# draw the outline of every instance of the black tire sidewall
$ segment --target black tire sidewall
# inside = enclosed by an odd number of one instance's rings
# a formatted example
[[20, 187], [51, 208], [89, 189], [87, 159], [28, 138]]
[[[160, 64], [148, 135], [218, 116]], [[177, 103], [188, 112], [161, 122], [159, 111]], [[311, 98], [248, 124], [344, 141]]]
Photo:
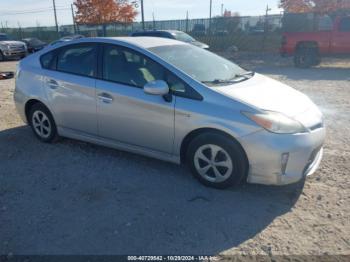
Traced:
[[5, 61], [5, 57], [0, 49], [0, 62]]
[[[57, 128], [54, 120], [51, 113], [50, 112], [43, 104], [35, 104], [31, 109], [29, 114], [29, 118], [28, 121], [36, 137], [41, 141], [46, 143], [50, 143], [55, 141], [57, 137]], [[48, 118], [50, 122], [51, 127], [51, 131], [50, 135], [46, 138], [44, 138], [37, 134], [37, 133], [34, 128], [32, 121], [33, 115], [36, 111], [40, 111], [44, 113]]]
[[[220, 134], [210, 133], [205, 133], [194, 138], [190, 143], [187, 151], [186, 158], [187, 164], [195, 178], [199, 180], [203, 184], [206, 186], [215, 188], [220, 189], [224, 189], [229, 187], [238, 185], [245, 181], [246, 181], [248, 169], [248, 161], [244, 151], [237, 141], [233, 139]], [[216, 145], [221, 147], [228, 153], [231, 158], [233, 165], [233, 170], [229, 178], [222, 182], [218, 183], [212, 182], [207, 180], [200, 175], [197, 171], [194, 162], [194, 155], [198, 148], [207, 144], [211, 144]]]
[[[317, 60], [317, 53], [315, 49], [309, 48], [302, 48], [298, 50], [297, 51], [294, 58], [294, 60], [295, 66], [299, 68], [309, 68], [315, 65], [315, 61]], [[304, 59], [304, 61], [301, 60]]]

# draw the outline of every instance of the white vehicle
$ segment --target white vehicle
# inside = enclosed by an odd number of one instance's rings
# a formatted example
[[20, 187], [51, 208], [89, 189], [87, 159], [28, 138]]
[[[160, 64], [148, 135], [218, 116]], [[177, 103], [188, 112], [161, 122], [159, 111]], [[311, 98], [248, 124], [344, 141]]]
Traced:
[[24, 58], [27, 54], [27, 47], [25, 43], [20, 41], [14, 41], [10, 40], [6, 34], [1, 34], [0, 32], [0, 61], [3, 61], [7, 59], [16, 58]]

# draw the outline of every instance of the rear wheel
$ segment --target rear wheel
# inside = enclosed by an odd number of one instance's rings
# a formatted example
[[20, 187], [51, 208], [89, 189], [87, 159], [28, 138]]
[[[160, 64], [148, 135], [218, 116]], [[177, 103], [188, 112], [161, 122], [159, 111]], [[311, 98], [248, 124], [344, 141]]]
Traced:
[[39, 103], [34, 105], [33, 106], [30, 110], [29, 117], [29, 122], [32, 129], [37, 138], [43, 142], [48, 143], [53, 142], [58, 137], [56, 125], [52, 116], [50, 112], [43, 104]]
[[307, 48], [303, 47], [305, 48], [299, 48], [296, 52], [295, 56], [294, 57], [294, 63], [296, 67], [301, 68], [310, 68], [311, 66], [315, 66], [319, 64], [320, 63], [320, 59], [316, 48]]
[[187, 162], [194, 176], [203, 184], [207, 186], [221, 189], [240, 184], [241, 182], [245, 180], [248, 169], [247, 159], [243, 150], [239, 144], [232, 138], [228, 138], [222, 135], [213, 133], [207, 133], [198, 136], [191, 141], [188, 148], [187, 157]]
[[0, 50], [0, 62], [3, 61], [5, 61], [5, 58], [2, 52]]

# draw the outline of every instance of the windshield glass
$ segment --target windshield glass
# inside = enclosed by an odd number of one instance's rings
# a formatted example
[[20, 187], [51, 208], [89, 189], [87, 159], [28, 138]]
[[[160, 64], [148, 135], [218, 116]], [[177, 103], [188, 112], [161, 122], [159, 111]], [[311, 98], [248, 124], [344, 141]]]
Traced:
[[176, 38], [174, 39], [185, 42], [192, 42], [197, 41], [189, 35], [183, 32], [175, 32], [171, 34]]
[[0, 35], [0, 41], [4, 41], [9, 40], [8, 36], [6, 35]]
[[218, 82], [218, 80], [222, 82], [231, 80], [240, 75], [249, 73], [232, 62], [206, 50], [190, 45], [170, 45], [168, 46], [162, 46], [150, 48], [149, 50], [177, 68], [183, 71], [195, 79], [201, 82]]
[[35, 38], [31, 39], [28, 41], [31, 45], [40, 45], [44, 43], [40, 40]]

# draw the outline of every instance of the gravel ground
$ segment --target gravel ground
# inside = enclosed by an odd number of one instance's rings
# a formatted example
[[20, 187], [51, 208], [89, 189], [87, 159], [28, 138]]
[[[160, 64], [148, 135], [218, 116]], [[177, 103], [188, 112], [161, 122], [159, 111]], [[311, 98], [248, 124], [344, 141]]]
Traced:
[[[285, 187], [272, 187], [256, 185], [245, 185], [239, 188], [222, 191], [206, 188], [196, 182], [185, 168], [164, 162], [68, 139], [64, 139], [53, 145], [40, 143], [17, 116], [12, 99], [15, 80], [0, 80], [0, 254], [220, 254], [305, 255], [350, 255], [350, 116], [350, 61], [328, 60], [317, 68], [304, 70], [294, 69], [289, 59], [283, 60], [269, 54], [259, 57], [247, 55], [235, 58], [243, 65], [288, 84], [308, 94], [324, 112], [328, 129], [324, 158], [320, 169], [303, 183]], [[16, 61], [0, 63], [0, 71], [15, 70]]]

